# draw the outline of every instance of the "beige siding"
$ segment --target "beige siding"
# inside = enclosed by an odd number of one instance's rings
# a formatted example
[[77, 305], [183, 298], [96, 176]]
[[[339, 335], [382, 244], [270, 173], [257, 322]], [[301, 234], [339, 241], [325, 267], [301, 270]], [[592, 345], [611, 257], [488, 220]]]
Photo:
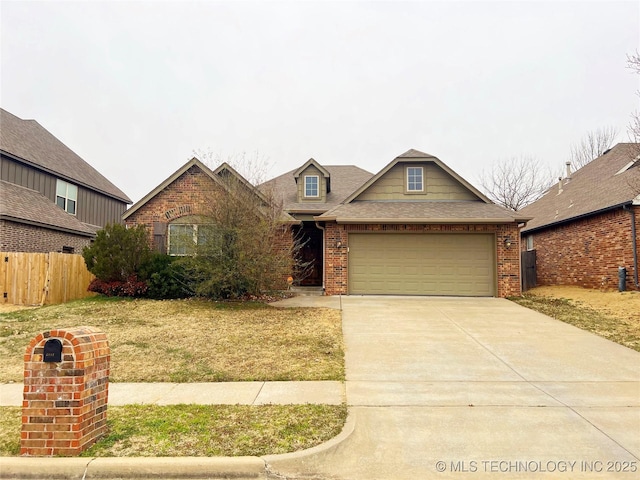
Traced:
[[408, 164], [398, 163], [387, 172], [364, 192], [358, 196], [356, 200], [478, 200], [475, 195], [438, 166], [432, 163], [419, 164], [415, 163], [409, 164], [411, 167], [423, 166], [425, 192], [421, 193], [406, 193], [406, 168]]
[[349, 294], [442, 295], [471, 296], [495, 296], [496, 287], [495, 236], [491, 234], [449, 234], [372, 233], [368, 234], [349, 234], [349, 280]]
[[[298, 179], [298, 196], [299, 202], [320, 203], [326, 203], [326, 194], [327, 186], [326, 179], [320, 171], [314, 165], [309, 165], [300, 175]], [[304, 196], [304, 185], [305, 183], [304, 176], [319, 176], [319, 191], [320, 197], [308, 198]]]

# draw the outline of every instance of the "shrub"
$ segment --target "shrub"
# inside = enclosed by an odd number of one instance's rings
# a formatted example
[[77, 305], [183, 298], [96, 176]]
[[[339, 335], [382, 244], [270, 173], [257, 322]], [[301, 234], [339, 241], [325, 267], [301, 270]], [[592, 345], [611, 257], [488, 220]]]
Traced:
[[138, 276], [139, 270], [151, 257], [151, 252], [148, 242], [145, 226], [141, 225], [129, 229], [120, 224], [108, 225], [97, 233], [95, 241], [89, 246], [84, 248], [82, 254], [88, 269], [92, 273], [100, 280], [104, 282], [127, 282], [134, 276]]
[[146, 295], [148, 290], [147, 282], [139, 281], [136, 276], [132, 276], [125, 281], [105, 281], [95, 278], [90, 284], [87, 290], [109, 296], [134, 297], [142, 297]]
[[187, 277], [185, 269], [180, 259], [166, 255], [157, 253], [152, 255], [148, 262], [143, 265], [140, 270], [140, 277], [146, 280], [148, 286], [147, 297], [155, 299], [169, 299], [184, 298], [193, 296], [193, 292], [190, 279]]

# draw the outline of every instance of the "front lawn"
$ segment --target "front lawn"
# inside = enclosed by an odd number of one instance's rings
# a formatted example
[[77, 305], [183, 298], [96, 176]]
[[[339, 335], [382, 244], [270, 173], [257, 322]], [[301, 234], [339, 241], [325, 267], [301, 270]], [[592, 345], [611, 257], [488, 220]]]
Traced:
[[[200, 300], [160, 301], [94, 297], [61, 305], [19, 310], [0, 314], [0, 382], [23, 381], [23, 356], [28, 342], [37, 334], [51, 329], [89, 325], [105, 330], [111, 349], [111, 382], [205, 382], [218, 381], [345, 380], [344, 355], [340, 311], [317, 308], [280, 309], [260, 303], [213, 302]], [[192, 405], [128, 405], [108, 408], [109, 435], [83, 454], [87, 456], [225, 456], [261, 455], [289, 452], [317, 445], [337, 435], [343, 427], [347, 413], [346, 405], [266, 405], [262, 406]], [[21, 407], [1, 407], [0, 412], [0, 456], [17, 455], [20, 447]]]
[[[315, 446], [339, 434], [346, 420], [347, 410], [346, 405], [265, 405], [261, 406], [227, 405], [174, 405], [168, 406], [146, 405], [130, 405], [119, 407], [108, 407], [108, 435], [81, 455], [86, 457], [175, 456], [258, 456], [291, 452]], [[20, 422], [21, 409], [17, 407], [2, 407], [0, 411], [0, 456], [18, 455], [20, 447]]]
[[602, 292], [595, 290], [572, 287], [559, 286], [557, 287], [539, 287], [526, 293], [521, 297], [510, 298], [516, 303], [582, 329], [593, 333], [640, 352], [640, 292]]
[[23, 356], [28, 342], [38, 333], [52, 329], [88, 325], [103, 329], [111, 346], [111, 382], [194, 382], [308, 380], [345, 380], [344, 355], [340, 312], [335, 310], [303, 308], [281, 309], [258, 303], [215, 302], [199, 300], [181, 300], [163, 301], [95, 297], [61, 305], [49, 306], [0, 314], [0, 382], [23, 381]]

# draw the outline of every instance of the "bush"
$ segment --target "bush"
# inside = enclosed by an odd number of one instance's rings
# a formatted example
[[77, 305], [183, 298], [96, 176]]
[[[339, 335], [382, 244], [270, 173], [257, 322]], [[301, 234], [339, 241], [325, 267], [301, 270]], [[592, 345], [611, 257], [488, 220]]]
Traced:
[[152, 255], [148, 262], [143, 265], [140, 270], [140, 277], [146, 280], [148, 286], [147, 297], [155, 299], [171, 299], [191, 297], [194, 293], [184, 267], [180, 259], [166, 255], [157, 253]]
[[94, 292], [109, 296], [132, 297], [142, 297], [146, 295], [148, 290], [147, 282], [139, 281], [134, 275], [125, 281], [104, 281], [97, 278], [90, 283], [88, 290]]
[[117, 282], [126, 283], [133, 277], [138, 275], [141, 266], [148, 262], [151, 256], [151, 252], [148, 242], [146, 230], [144, 225], [140, 225], [134, 228], [126, 228], [123, 224], [108, 225], [97, 233], [95, 241], [89, 246], [84, 248], [82, 254], [88, 269], [92, 273], [103, 282]]

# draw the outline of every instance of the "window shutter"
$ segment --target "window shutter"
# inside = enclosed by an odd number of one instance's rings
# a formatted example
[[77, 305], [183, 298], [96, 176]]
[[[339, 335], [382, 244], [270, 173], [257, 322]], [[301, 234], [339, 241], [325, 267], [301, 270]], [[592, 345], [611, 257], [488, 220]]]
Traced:
[[157, 252], [165, 254], [167, 253], [166, 238], [167, 224], [163, 222], [153, 222], [153, 238], [154, 248]]

